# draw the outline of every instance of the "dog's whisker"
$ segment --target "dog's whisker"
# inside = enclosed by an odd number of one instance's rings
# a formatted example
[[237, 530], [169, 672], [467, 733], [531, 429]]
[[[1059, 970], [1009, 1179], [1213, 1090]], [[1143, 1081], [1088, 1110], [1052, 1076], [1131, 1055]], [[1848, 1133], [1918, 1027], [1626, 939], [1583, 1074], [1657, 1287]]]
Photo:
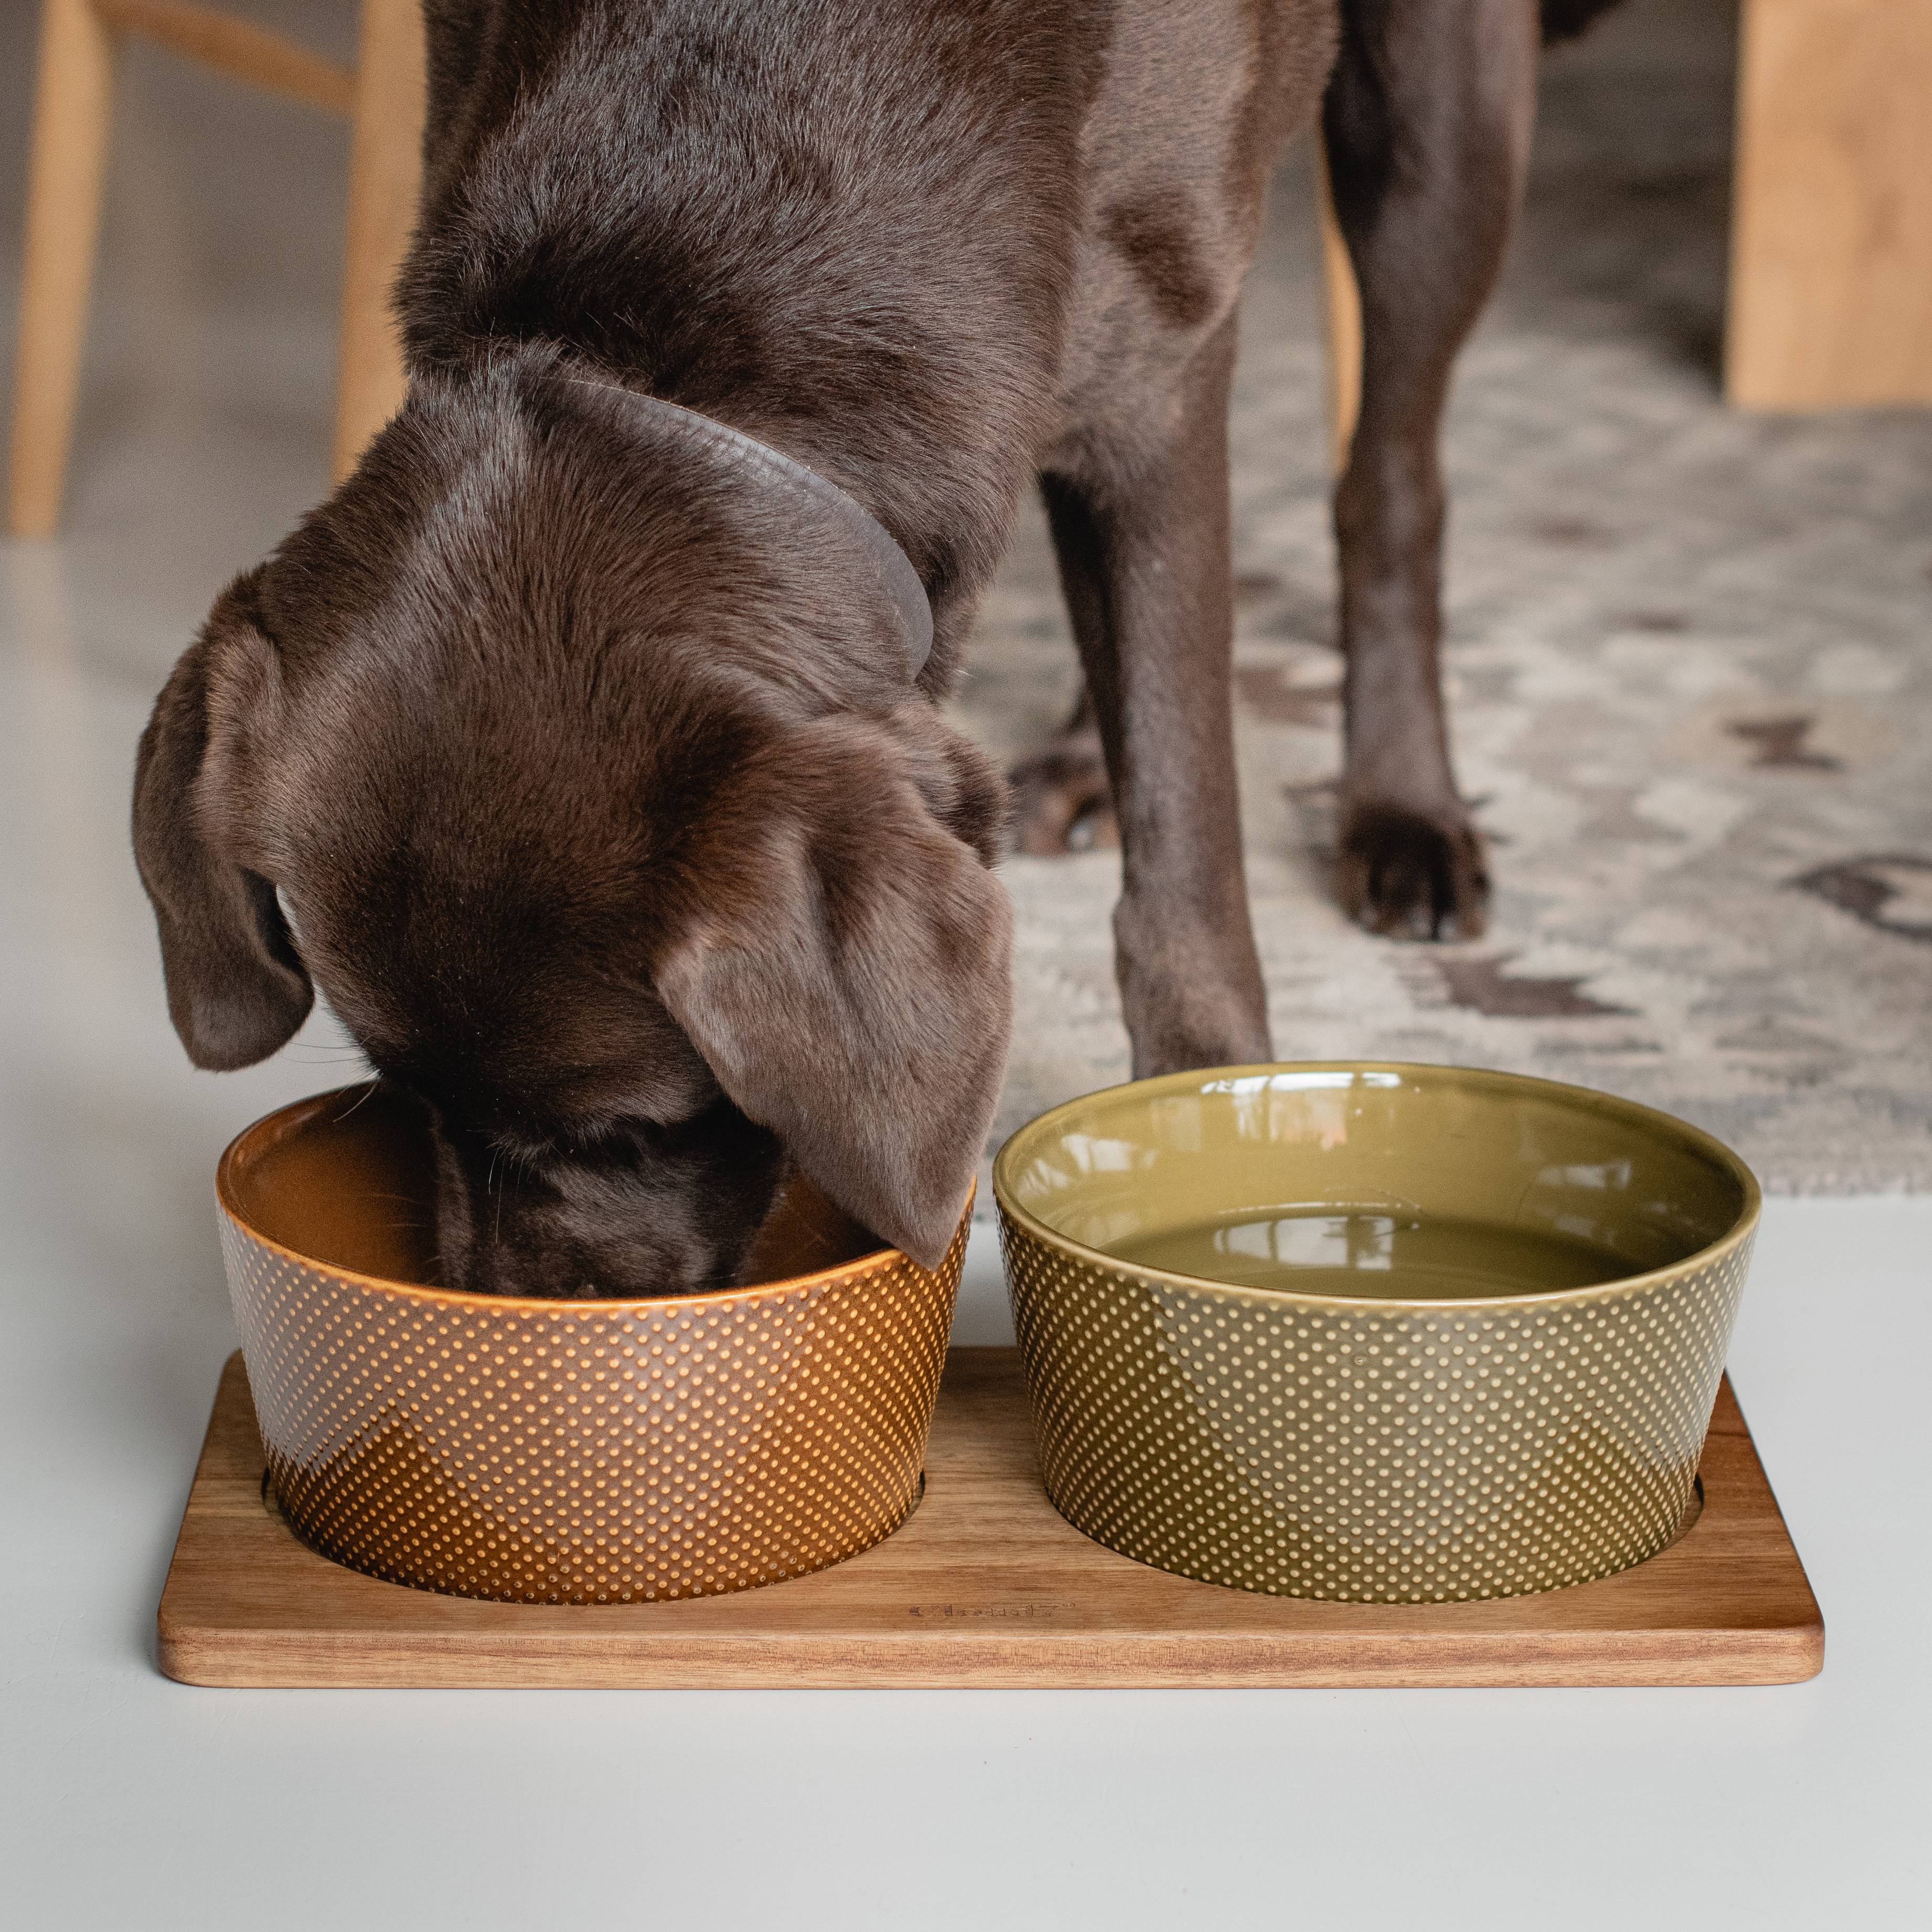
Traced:
[[362, 1094], [339, 1118], [345, 1120], [351, 1116], [366, 1102], [377, 1090], [380, 1084], [380, 1076], [370, 1077], [366, 1084]]
[[494, 1146], [486, 1180], [486, 1195], [495, 1195], [495, 1208], [494, 1220], [494, 1238], [500, 1244], [502, 1211], [503, 1194], [496, 1186], [498, 1166], [503, 1154], [503, 1149]]

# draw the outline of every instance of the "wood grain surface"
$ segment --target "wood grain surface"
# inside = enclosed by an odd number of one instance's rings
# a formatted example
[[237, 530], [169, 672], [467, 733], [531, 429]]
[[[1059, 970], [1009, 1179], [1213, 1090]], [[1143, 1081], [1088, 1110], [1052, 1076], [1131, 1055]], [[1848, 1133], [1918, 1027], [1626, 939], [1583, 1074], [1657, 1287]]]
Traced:
[[1932, 0], [1746, 0], [1742, 20], [1726, 379], [1730, 400], [1749, 409], [1801, 410], [1932, 402]]
[[658, 1687], [1454, 1686], [1773, 1684], [1809, 1678], [1822, 1666], [1824, 1634], [1817, 1606], [1726, 1381], [1720, 1392], [1702, 1469], [1702, 1514], [1672, 1546], [1634, 1570], [1570, 1589], [1498, 1602], [1412, 1607], [1326, 1603], [1258, 1595], [1170, 1576], [1109, 1552], [1070, 1527], [1041, 1489], [1016, 1352], [1007, 1348], [952, 1351], [928, 1449], [926, 1497], [904, 1528], [872, 1551], [818, 1574], [730, 1596], [634, 1605], [529, 1607], [440, 1596], [361, 1576], [309, 1551], [262, 1499], [263, 1460], [241, 1356], [226, 1367], [159, 1611], [159, 1663], [181, 1682], [225, 1686]]

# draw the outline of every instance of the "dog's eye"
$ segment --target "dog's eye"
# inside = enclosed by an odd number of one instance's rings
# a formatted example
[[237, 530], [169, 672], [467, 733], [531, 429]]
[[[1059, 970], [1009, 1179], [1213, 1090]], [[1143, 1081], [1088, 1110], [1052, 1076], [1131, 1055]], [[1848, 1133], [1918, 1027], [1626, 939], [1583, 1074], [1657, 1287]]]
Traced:
[[638, 1151], [636, 1138], [623, 1127], [615, 1124], [586, 1123], [559, 1129], [548, 1137], [547, 1150], [554, 1156], [583, 1160], [604, 1161], [634, 1160]]
[[551, 1137], [520, 1129], [494, 1131], [483, 1137], [491, 1154], [524, 1168], [534, 1168], [572, 1150]]

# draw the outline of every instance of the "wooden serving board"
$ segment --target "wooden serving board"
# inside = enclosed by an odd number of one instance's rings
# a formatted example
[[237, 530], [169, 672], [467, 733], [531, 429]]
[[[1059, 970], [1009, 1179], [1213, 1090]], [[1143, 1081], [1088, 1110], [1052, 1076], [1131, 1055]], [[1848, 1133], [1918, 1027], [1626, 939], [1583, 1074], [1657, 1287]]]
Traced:
[[886, 1543], [826, 1572], [730, 1596], [627, 1605], [532, 1607], [435, 1595], [344, 1570], [300, 1544], [262, 1496], [264, 1460], [240, 1354], [226, 1366], [158, 1613], [160, 1668], [184, 1683], [239, 1687], [676, 1687], [1463, 1686], [1768, 1684], [1806, 1679], [1822, 1668], [1824, 1632], [1818, 1608], [1726, 1380], [1702, 1465], [1702, 1513], [1673, 1546], [1636, 1568], [1590, 1584], [1502, 1601], [1426, 1606], [1364, 1606], [1270, 1597], [1174, 1577], [1106, 1550], [1067, 1525], [1042, 1491], [1016, 1350], [965, 1348], [951, 1353], [929, 1447], [923, 1502]]

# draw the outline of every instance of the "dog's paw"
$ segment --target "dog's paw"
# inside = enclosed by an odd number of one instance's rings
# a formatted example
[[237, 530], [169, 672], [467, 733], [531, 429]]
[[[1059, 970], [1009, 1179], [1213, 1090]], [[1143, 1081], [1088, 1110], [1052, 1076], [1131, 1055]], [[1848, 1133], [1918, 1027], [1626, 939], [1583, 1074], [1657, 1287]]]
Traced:
[[1490, 884], [1481, 837], [1462, 806], [1435, 809], [1358, 800], [1344, 802], [1336, 842], [1336, 890], [1344, 910], [1370, 931], [1385, 936], [1408, 939], [1466, 940], [1479, 937], [1486, 928]]
[[1118, 847], [1119, 837], [1112, 793], [1096, 733], [1082, 732], [1064, 735], [1010, 770], [1013, 849], [1036, 856]]

